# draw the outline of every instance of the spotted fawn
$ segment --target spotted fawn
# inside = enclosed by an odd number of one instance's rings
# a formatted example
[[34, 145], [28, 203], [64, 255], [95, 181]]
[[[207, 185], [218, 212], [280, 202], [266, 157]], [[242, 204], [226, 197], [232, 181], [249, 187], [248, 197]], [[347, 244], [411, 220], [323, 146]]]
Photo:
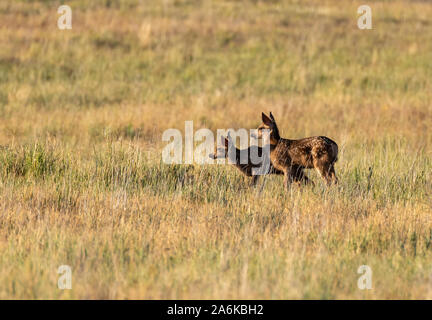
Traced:
[[[253, 168], [259, 168], [263, 163], [254, 164], [251, 159], [251, 154], [256, 154], [261, 160], [263, 153], [263, 148], [258, 146], [251, 146], [245, 149], [238, 149], [234, 144], [229, 134], [228, 133], [228, 138], [223, 137], [221, 138], [222, 146], [218, 147], [216, 144], [214, 153], [209, 155], [210, 159], [228, 158], [229, 154], [228, 149], [234, 148], [235, 152], [235, 158], [233, 161], [232, 165], [238, 169], [245, 175], [252, 178], [251, 182], [251, 186], [257, 185], [256, 184], [260, 175], [254, 175]], [[284, 174], [283, 171], [277, 170], [270, 164], [268, 172], [265, 174], [276, 174], [280, 175]], [[242, 164], [240, 160], [245, 158], [247, 159], [247, 163]], [[253, 148], [258, 148], [254, 151]]]
[[338, 146], [334, 141], [324, 136], [319, 136], [311, 137], [295, 140], [280, 138], [279, 131], [276, 122], [271, 112], [269, 117], [262, 112], [262, 123], [258, 128], [258, 139], [263, 137], [262, 133], [265, 128], [270, 131], [269, 144], [270, 142], [270, 156], [271, 162], [275, 169], [283, 172], [285, 189], [288, 189], [292, 182], [297, 182], [312, 183], [305, 174], [303, 169], [310, 169], [315, 168], [319, 174], [325, 181], [329, 185], [338, 181], [336, 175], [334, 165], [337, 160], [338, 152]]

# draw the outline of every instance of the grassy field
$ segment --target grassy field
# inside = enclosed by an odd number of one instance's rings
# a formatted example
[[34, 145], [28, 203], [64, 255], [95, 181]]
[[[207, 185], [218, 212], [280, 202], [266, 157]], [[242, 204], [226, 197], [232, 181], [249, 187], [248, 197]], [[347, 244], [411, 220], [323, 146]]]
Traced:
[[[72, 31], [57, 29], [59, 1], [0, 1], [0, 298], [5, 299], [211, 299], [361, 299], [432, 298], [432, 17], [432, 3], [423, 1], [231, 1], [225, 0], [103, 1], [67, 0], [73, 11]], [[193, 120], [195, 128], [257, 128], [261, 112], [273, 111], [283, 136], [290, 139], [324, 134], [339, 143], [340, 155], [336, 167], [340, 185], [327, 189], [314, 171], [308, 174], [317, 185], [283, 191], [282, 178], [274, 176], [263, 179], [258, 187], [250, 189], [240, 172], [227, 165], [167, 165], [161, 162], [162, 132], [170, 127], [184, 130], [184, 121]], [[372, 8], [373, 30], [357, 29], [357, 7], [368, 3]], [[373, 289], [361, 291], [357, 285], [359, 265], [371, 266]], [[72, 290], [60, 290], [57, 286], [59, 265], [72, 267]]]

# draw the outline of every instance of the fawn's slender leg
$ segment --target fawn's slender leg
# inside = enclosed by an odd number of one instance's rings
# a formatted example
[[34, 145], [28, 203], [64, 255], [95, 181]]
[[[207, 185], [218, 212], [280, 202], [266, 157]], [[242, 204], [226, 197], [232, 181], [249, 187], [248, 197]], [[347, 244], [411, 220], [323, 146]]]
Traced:
[[314, 166], [317, 171], [321, 177], [325, 180], [326, 183], [329, 187], [331, 184], [330, 171], [330, 167], [327, 163], [323, 161], [315, 160], [314, 162]]
[[291, 177], [292, 181], [293, 181], [300, 187], [301, 187], [301, 183], [303, 179], [303, 172], [301, 167], [299, 166], [292, 166], [291, 169]]
[[250, 185], [251, 187], [255, 186], [258, 180], [259, 176], [260, 175], [253, 175], [251, 181]]
[[334, 164], [332, 164], [330, 168], [329, 174], [331, 179], [334, 184], [338, 184], [338, 179], [335, 172]]
[[311, 184], [313, 187], [314, 185], [314, 184], [306, 175], [304, 171], [304, 167], [300, 166], [297, 166], [292, 168], [293, 179], [300, 187], [302, 183], [306, 185]]
[[315, 185], [313, 181], [311, 180], [303, 173], [302, 178], [302, 183], [303, 181], [305, 185], [310, 185], [314, 186]]
[[286, 191], [288, 191], [293, 179], [292, 177], [291, 170], [289, 169], [285, 169], [284, 172], [284, 186]]

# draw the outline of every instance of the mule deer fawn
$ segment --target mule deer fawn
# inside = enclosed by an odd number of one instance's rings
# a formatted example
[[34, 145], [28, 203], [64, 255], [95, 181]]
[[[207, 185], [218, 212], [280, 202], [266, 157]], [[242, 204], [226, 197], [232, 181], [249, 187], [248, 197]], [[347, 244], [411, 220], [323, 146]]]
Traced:
[[263, 123], [258, 127], [258, 138], [263, 138], [262, 131], [266, 129], [270, 130], [270, 157], [272, 165], [278, 170], [284, 172], [284, 183], [286, 190], [293, 181], [297, 182], [302, 181], [306, 183], [311, 182], [304, 173], [304, 169], [308, 169], [315, 168], [328, 185], [338, 182], [334, 167], [338, 154], [338, 146], [334, 141], [324, 136], [317, 136], [295, 140], [285, 139], [280, 137], [278, 128], [275, 119], [270, 111], [270, 118], [262, 112], [262, 119]]
[[[246, 149], [239, 149], [235, 146], [228, 132], [228, 138], [222, 137], [221, 139], [222, 143], [222, 147], [215, 146], [215, 150], [214, 153], [208, 156], [212, 159], [216, 159], [223, 158], [225, 159], [229, 157], [228, 148], [230, 147], [234, 148], [235, 152], [235, 159], [232, 159], [236, 162], [232, 164], [238, 169], [245, 175], [252, 178], [250, 185], [253, 186], [258, 182], [259, 175], [253, 175], [253, 168], [259, 168], [262, 163], [254, 164], [251, 159], [251, 152], [253, 148], [257, 148], [254, 153], [259, 156], [258, 157], [262, 158], [263, 152], [263, 148], [258, 146], [251, 146]], [[280, 175], [284, 174], [283, 171], [277, 170], [270, 164], [269, 170], [267, 174], [276, 174]], [[241, 158], [242, 160], [244, 155], [245, 159], [247, 156], [247, 163], [243, 164], [241, 162]]]

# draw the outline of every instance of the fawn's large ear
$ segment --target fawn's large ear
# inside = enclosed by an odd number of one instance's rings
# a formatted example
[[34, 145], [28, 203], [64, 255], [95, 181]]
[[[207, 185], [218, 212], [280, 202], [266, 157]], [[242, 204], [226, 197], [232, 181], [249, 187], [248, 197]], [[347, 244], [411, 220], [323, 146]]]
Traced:
[[226, 137], [222, 136], [221, 135], [221, 139], [222, 145], [226, 147], [227, 148], [228, 148], [229, 142], [229, 141]]
[[270, 118], [272, 122], [275, 122], [275, 120], [272, 114], [272, 112], [270, 112]]
[[268, 116], [263, 113], [262, 114], [262, 120], [265, 125], [270, 126], [272, 122], [272, 121]]
[[228, 148], [229, 146], [229, 139], [225, 138], [224, 137], [224, 142], [225, 148]]
[[232, 141], [232, 140], [229, 130], [227, 136], [228, 141]]

